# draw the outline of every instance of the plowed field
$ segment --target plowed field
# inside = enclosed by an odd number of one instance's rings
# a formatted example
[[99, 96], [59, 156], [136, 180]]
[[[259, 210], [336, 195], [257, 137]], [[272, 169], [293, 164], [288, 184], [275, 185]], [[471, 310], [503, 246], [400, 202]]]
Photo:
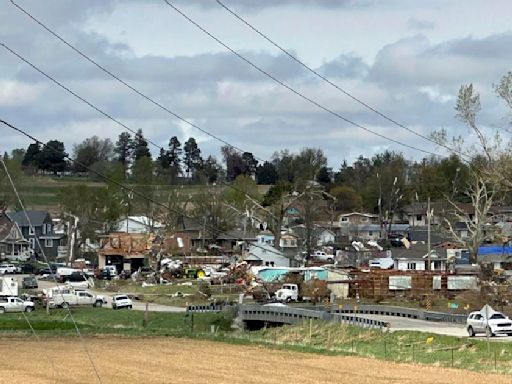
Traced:
[[[167, 338], [122, 338], [106, 337], [86, 339], [86, 345], [97, 367], [103, 383], [177, 383], [207, 383], [282, 384], [287, 383], [316, 384], [320, 383], [369, 384], [389, 383], [412, 384], [512, 383], [512, 377], [415, 365], [397, 364], [363, 358], [326, 356], [268, 349], [263, 347], [241, 346], [204, 341]], [[33, 339], [1, 338], [0, 343], [0, 383], [93, 383], [97, 382], [90, 363], [78, 339], [74, 338], [54, 338], [44, 339], [39, 342]]]

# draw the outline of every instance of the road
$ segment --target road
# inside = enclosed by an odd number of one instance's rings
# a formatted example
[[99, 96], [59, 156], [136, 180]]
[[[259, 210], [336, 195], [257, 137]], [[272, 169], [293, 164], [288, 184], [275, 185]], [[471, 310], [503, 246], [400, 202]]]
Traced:
[[[399, 317], [376, 315], [365, 315], [367, 314], [359, 316], [364, 318], [388, 322], [390, 325], [390, 331], [417, 331], [442, 335], [461, 337], [468, 337], [468, 335], [464, 324], [459, 324], [440, 322], [436, 322]], [[512, 342], [512, 337], [504, 335], [500, 335], [490, 338], [491, 341]], [[485, 339], [485, 334], [480, 334], [475, 337], [475, 339]]]

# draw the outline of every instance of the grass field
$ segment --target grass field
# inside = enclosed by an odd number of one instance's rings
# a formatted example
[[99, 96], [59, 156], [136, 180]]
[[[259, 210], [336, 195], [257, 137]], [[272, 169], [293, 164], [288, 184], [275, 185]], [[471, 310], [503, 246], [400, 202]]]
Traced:
[[[157, 383], [192, 384], [201, 383], [218, 384], [222, 383], [269, 384], [297, 383], [310, 384], [336, 383], [353, 384], [465, 384], [486, 383], [501, 384], [510, 383], [510, 377], [434, 367], [395, 363], [348, 356], [328, 356], [272, 349], [259, 346], [243, 346], [207, 341], [158, 337], [148, 338], [86, 337], [84, 343], [103, 383]], [[24, 338], [0, 338], [0, 352], [5, 358], [0, 361], [0, 382], [13, 383], [98, 383], [83, 344], [75, 337], [36, 340]]]
[[[35, 209], [44, 209], [53, 212], [57, 212], [59, 204], [58, 195], [63, 187], [84, 184], [90, 187], [102, 187], [106, 184], [99, 181], [95, 181], [85, 177], [72, 177], [68, 176], [64, 177], [40, 176], [24, 176], [20, 184], [19, 191], [21, 196], [28, 208]], [[183, 199], [189, 198], [187, 196], [197, 194], [203, 187], [199, 185], [186, 185], [182, 186], [164, 185], [155, 185], [156, 194], [156, 198], [162, 202], [166, 202], [168, 198], [168, 193], [172, 190], [178, 188]], [[268, 190], [269, 186], [260, 185], [257, 189], [263, 194]], [[225, 188], [223, 185], [209, 188]]]

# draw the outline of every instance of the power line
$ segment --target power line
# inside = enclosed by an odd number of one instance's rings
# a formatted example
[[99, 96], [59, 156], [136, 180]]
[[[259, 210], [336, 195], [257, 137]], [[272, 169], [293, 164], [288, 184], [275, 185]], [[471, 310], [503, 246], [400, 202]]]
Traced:
[[[5, 44], [0, 42], [0, 45], [35, 70], [60, 87], [93, 109], [118, 125], [131, 132], [137, 134], [135, 130], [118, 120], [108, 113], [104, 111], [60, 82], [50, 75], [32, 63], [12, 49]], [[222, 185], [241, 193], [248, 197], [249, 195], [244, 191], [231, 184], [223, 182], [220, 182]], [[165, 149], [149, 139], [144, 139], [158, 149], [163, 150]], [[243, 152], [244, 151], [226, 142], [231, 147]], [[133, 88], [127, 85], [131, 90]], [[254, 159], [258, 159], [256, 155]], [[252, 197], [249, 198], [254, 201]]]
[[399, 141], [372, 130], [349, 119], [329, 108], [323, 105], [293, 88], [257, 65], [256, 64], [239, 53], [208, 31], [178, 8], [167, 0], [164, 0], [166, 4], [172, 8], [188, 21], [225, 48], [259, 72], [263, 74], [301, 98], [330, 114], [354, 126], [370, 133], [386, 140], [407, 148], [415, 150], [429, 155], [438, 156], [438, 154], [422, 149], [413, 146]]
[[[35, 338], [38, 343], [42, 343], [42, 341], [39, 336], [36, 332], [35, 329], [30, 321], [30, 320], [25, 312], [25, 310], [23, 310], [22, 315], [27, 323], [29, 327], [31, 332]], [[52, 376], [55, 380], [55, 372], [56, 374], [55, 366], [52, 361], [48, 354], [44, 354], [49, 363], [52, 370]], [[1, 162], [5, 172], [7, 173], [9, 172], [7, 167], [4, 161], [3, 156], [0, 155], [0, 162]], [[9, 291], [11, 296], [15, 297], [16, 296], [12, 290], [10, 284], [4, 284], [4, 286], [6, 286]], [[10, 177], [10, 175], [7, 176]]]
[[327, 78], [317, 71], [306, 64], [280, 45], [278, 44], [265, 34], [255, 27], [233, 10], [224, 4], [220, 0], [216, 0], [218, 4], [243, 23], [271, 44], [300, 65], [347, 96], [371, 111], [392, 123], [404, 129], [413, 134], [430, 142], [443, 147], [454, 153], [459, 155], [459, 152], [441, 143], [439, 143], [429, 137], [422, 134], [396, 121], [396, 120], [381, 112], [359, 98], [355, 96]]
[[[27, 11], [12, 0], [11, 3], [26, 15], [59, 40], [78, 54], [104, 72], [131, 90], [151, 103], [174, 117], [207, 135], [231, 148], [243, 153], [244, 150], [236, 146], [231, 144], [225, 140], [188, 120], [182, 116], [168, 108], [125, 81], [117, 75], [91, 58], [59, 35]], [[44, 75], [53, 81], [55, 81], [48, 76]], [[156, 147], [161, 147], [153, 143]], [[264, 160], [258, 159], [258, 160], [262, 161]], [[21, 58], [18, 54], [17, 56]], [[29, 64], [27, 61], [23, 60]]]
[[[27, 221], [29, 228], [31, 232], [36, 233], [35, 228], [28, 214], [24, 204], [20, 196], [16, 186], [6, 165], [2, 157], [1, 160], [2, 164], [8, 179], [13, 189], [15, 195]], [[99, 372], [86, 345], [77, 323], [69, 307], [67, 307], [68, 314], [73, 322], [75, 330], [80, 339], [83, 348], [93, 369], [97, 381], [101, 384], [102, 382]], [[35, 235], [35, 240], [45, 262], [51, 270], [51, 268], [49, 261], [40, 242], [39, 236]], [[13, 127], [7, 123], [0, 119], [0, 122], [8, 126]], [[55, 284], [58, 285], [57, 280], [53, 274], [52, 275]], [[20, 132], [22, 130], [17, 130]]]
[[[202, 226], [209, 229], [214, 233], [227, 235], [225, 239], [232, 240], [240, 240], [230, 235], [225, 231], [218, 231], [218, 229], [210, 225], [205, 226], [204, 223], [193, 217], [187, 216], [183, 212], [175, 210], [166, 205], [147, 196], [135, 189], [125, 185], [122, 183], [105, 175], [98, 171], [66, 155], [64, 158], [71, 162], [81, 166], [90, 172], [115, 185], [128, 192], [130, 192], [139, 197], [166, 210], [171, 213], [177, 214], [189, 219]], [[60, 153], [59, 151], [50, 145], [46, 144], [21, 128], [19, 128], [0, 118], [0, 123], [21, 134], [33, 141], [40, 144], [45, 148], [47, 148], [55, 152]], [[281, 253], [265, 249], [268, 253], [273, 253], [282, 256]], [[250, 244], [258, 248], [264, 248], [255, 243]]]

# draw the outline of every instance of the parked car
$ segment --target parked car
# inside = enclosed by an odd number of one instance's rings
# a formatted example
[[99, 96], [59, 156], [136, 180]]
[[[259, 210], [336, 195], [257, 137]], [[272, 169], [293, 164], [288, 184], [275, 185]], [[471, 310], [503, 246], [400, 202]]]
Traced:
[[[57, 269], [57, 267], [52, 265], [51, 265], [39, 269], [38, 272], [39, 275], [56, 275]], [[57, 275], [56, 277], [58, 277]]]
[[0, 313], [13, 312], [32, 312], [35, 308], [35, 304], [30, 301], [25, 301], [17, 297], [0, 297]]
[[37, 289], [38, 287], [38, 283], [35, 277], [36, 276], [25, 276], [27, 277], [23, 277], [22, 284], [22, 288], [25, 289]]
[[114, 309], [127, 308], [131, 309], [133, 304], [131, 299], [128, 296], [124, 295], [116, 295], [112, 297], [112, 308]]
[[18, 267], [13, 264], [0, 264], [0, 274], [14, 274], [19, 272], [17, 271], [22, 271], [18, 269]]
[[492, 310], [488, 312], [489, 320], [486, 319], [485, 311], [476, 311], [470, 313], [467, 319], [467, 331], [470, 337], [474, 336], [478, 333], [483, 333], [489, 336], [495, 336], [499, 334], [504, 334], [512, 336], [512, 320], [503, 314]]

